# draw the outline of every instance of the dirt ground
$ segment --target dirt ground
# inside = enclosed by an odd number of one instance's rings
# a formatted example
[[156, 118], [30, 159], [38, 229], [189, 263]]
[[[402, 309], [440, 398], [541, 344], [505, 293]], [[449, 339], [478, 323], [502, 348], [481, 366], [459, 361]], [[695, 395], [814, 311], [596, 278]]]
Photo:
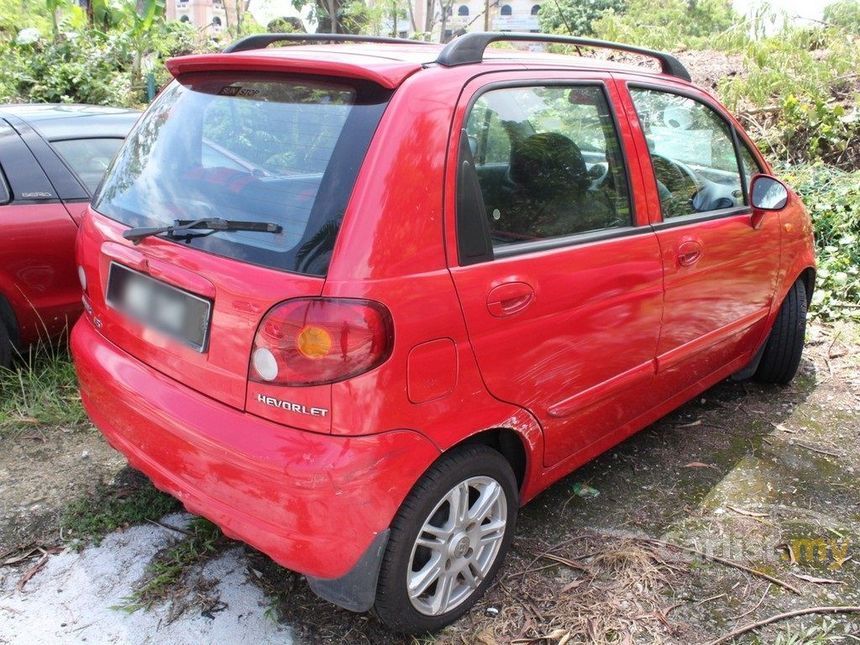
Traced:
[[[814, 606], [860, 606], [860, 564], [854, 557], [860, 541], [860, 325], [811, 326], [800, 376], [787, 388], [726, 381], [558, 483], [522, 510], [513, 550], [497, 582], [469, 615], [430, 640], [445, 643], [548, 643], [579, 642], [694, 643], [711, 641], [739, 627], [785, 612]], [[158, 554], [186, 538], [187, 515], [119, 530], [78, 552], [60, 530], [62, 511], [72, 500], [85, 499], [123, 470], [123, 463], [93, 429], [23, 428], [0, 439], [0, 643], [69, 641], [90, 643], [291, 642], [372, 643], [417, 642], [388, 635], [372, 616], [351, 614], [316, 600], [301, 577], [286, 571], [247, 547], [223, 539], [192, 563], [160, 601], [134, 612], [117, 608], [140, 587]], [[824, 642], [828, 638], [860, 639], [860, 612], [825, 616], [816, 614], [779, 622], [742, 637], [739, 642]], [[583, 498], [579, 484], [585, 484], [599, 494]]]

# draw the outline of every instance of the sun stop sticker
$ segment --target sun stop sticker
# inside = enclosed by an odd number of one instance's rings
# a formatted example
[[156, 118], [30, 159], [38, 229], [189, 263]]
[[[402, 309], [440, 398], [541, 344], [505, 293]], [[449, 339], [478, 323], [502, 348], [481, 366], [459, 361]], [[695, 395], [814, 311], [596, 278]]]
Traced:
[[251, 88], [247, 88], [239, 86], [230, 85], [222, 87], [218, 95], [228, 96], [251, 97], [258, 95], [260, 90]]

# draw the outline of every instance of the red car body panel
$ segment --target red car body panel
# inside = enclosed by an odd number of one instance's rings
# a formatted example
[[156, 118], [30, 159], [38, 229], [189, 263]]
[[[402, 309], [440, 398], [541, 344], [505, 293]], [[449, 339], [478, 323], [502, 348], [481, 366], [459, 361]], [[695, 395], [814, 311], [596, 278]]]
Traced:
[[0, 246], [0, 293], [10, 304], [16, 316], [19, 341], [23, 344], [54, 338], [74, 323], [81, 311], [80, 288], [74, 266], [74, 251], [77, 228], [67, 208], [61, 203], [13, 205], [0, 206], [2, 216], [2, 242]]
[[394, 431], [362, 437], [335, 438], [292, 428], [236, 411], [155, 371], [108, 343], [85, 316], [73, 330], [71, 341], [86, 411], [116, 449], [127, 455], [131, 464], [146, 473], [156, 485], [176, 496], [191, 511], [215, 520], [229, 536], [242, 539], [290, 569], [327, 578], [341, 576], [353, 566], [375, 535], [386, 527], [409, 488], [391, 485], [392, 472], [423, 472], [440, 453], [434, 445], [413, 431]]
[[[362, 164], [342, 222], [326, 277], [309, 277], [225, 259], [166, 240], [148, 237], [135, 246], [121, 237], [124, 226], [90, 210], [79, 234], [78, 259], [88, 276], [91, 311], [75, 328], [72, 345], [87, 410], [114, 446], [164, 490], [286, 566], [316, 578], [337, 578], [351, 569], [378, 534], [388, 528], [401, 502], [432, 462], [443, 452], [481, 433], [502, 430], [519, 438], [524, 460], [519, 489], [523, 503], [566, 474], [749, 363], [765, 338], [787, 289], [803, 272], [815, 270], [809, 219], [795, 195], [780, 214], [745, 213], [661, 229], [660, 204], [646, 143], [625, 85], [631, 79], [683, 90], [718, 107], [710, 96], [665, 75], [639, 73], [606, 64], [519, 54], [510, 62], [497, 53], [483, 64], [449, 68], [419, 64], [436, 50], [422, 46], [385, 48], [386, 56], [363, 56], [373, 48], [319, 47], [181, 58], [168, 63], [174, 74], [212, 69], [276, 70], [358, 78], [395, 88]], [[600, 82], [611, 99], [626, 159], [635, 216], [631, 234], [465, 266], [457, 259], [456, 186], [460, 134], [471, 98], [492, 83], [549, 80]], [[372, 371], [329, 385], [290, 388], [247, 381], [251, 348], [260, 319], [277, 303], [298, 296], [365, 299], [382, 303], [392, 314], [395, 341], [389, 359]], [[106, 305], [104, 294], [111, 260], [214, 300], [210, 346], [201, 353], [135, 324]], [[331, 411], [321, 419], [260, 405], [260, 394]], [[678, 262], [692, 244], [701, 256], [691, 267]], [[525, 304], [506, 312], [509, 300]]]

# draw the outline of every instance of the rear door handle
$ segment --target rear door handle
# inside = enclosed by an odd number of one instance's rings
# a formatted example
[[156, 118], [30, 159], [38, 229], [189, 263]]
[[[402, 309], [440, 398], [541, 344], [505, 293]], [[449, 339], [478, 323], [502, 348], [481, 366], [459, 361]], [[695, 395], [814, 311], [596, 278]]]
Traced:
[[702, 256], [703, 248], [700, 242], [692, 240], [688, 240], [681, 243], [678, 248], [677, 255], [677, 259], [680, 266], [693, 266]]
[[524, 310], [533, 302], [535, 295], [533, 288], [525, 282], [508, 282], [495, 287], [489, 293], [487, 299], [487, 307], [491, 315], [495, 317], [503, 317], [512, 315]]

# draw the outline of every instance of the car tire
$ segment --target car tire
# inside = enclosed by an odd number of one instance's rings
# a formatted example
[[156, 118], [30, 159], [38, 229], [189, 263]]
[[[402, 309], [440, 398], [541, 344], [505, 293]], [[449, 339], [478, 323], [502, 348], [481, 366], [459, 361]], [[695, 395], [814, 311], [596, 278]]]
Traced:
[[[390, 537], [381, 566], [374, 609], [378, 617], [392, 630], [414, 634], [437, 631], [466, 613], [483, 594], [494, 578], [508, 551], [514, 533], [519, 502], [516, 478], [508, 461], [497, 451], [481, 444], [456, 449], [439, 459], [420, 479], [402, 505], [392, 524]], [[463, 499], [465, 507], [455, 503]], [[454, 514], [455, 505], [462, 510]]]
[[1, 321], [0, 324], [0, 368], [6, 368], [10, 367], [12, 358], [12, 346], [10, 337], [5, 327]]
[[807, 296], [804, 284], [799, 279], [790, 289], [783, 302], [767, 340], [761, 360], [755, 375], [756, 380], [770, 383], [787, 384], [794, 378], [799, 366], [804, 345], [807, 313]]

